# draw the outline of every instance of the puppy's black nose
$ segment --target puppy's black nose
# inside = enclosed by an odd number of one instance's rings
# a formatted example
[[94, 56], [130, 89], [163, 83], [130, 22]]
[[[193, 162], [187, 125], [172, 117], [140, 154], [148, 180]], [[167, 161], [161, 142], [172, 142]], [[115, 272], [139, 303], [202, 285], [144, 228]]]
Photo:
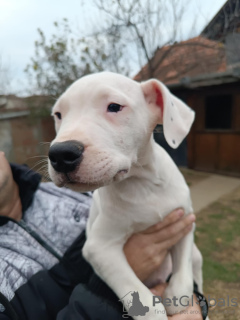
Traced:
[[50, 147], [49, 154], [48, 154], [51, 164], [55, 170], [59, 172], [66, 173], [73, 171], [74, 171], [79, 164], [82, 159], [82, 154], [84, 150], [84, 148], [83, 144], [78, 141], [74, 140], [67, 140], [69, 141], [59, 142], [61, 143], [56, 143]]

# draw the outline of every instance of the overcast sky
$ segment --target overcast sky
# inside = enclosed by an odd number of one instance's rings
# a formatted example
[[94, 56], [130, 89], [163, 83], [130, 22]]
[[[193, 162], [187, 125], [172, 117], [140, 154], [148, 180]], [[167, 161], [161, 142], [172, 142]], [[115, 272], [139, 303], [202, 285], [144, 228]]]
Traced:
[[[23, 71], [34, 52], [34, 42], [38, 37], [36, 29], [41, 28], [44, 32], [46, 36], [50, 36], [54, 32], [53, 22], [65, 17], [69, 20], [78, 25], [84, 30], [85, 25], [87, 25], [86, 21], [88, 14], [93, 12], [91, 5], [86, 5], [83, 9], [81, 0], [4, 0], [0, 0], [0, 54], [4, 65], [11, 65], [11, 90], [15, 92], [20, 91], [26, 86], [26, 78]], [[197, 31], [200, 32], [207, 23], [213, 17], [227, 0], [194, 0], [195, 4], [192, 12], [186, 18], [186, 28], [191, 25], [190, 21], [194, 15], [198, 15], [198, 22]]]

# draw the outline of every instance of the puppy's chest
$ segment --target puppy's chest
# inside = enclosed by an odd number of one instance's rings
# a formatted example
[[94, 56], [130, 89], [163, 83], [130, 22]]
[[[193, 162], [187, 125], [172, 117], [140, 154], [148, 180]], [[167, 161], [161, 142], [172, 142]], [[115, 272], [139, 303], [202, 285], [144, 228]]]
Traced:
[[166, 190], [162, 190], [157, 193], [151, 193], [146, 197], [142, 196], [136, 197], [136, 201], [134, 201], [129, 207], [128, 215], [131, 215], [131, 220], [134, 226], [135, 225], [134, 229], [141, 229], [154, 224], [158, 222], [163, 220], [170, 212], [177, 208], [184, 208], [187, 215], [191, 209], [191, 204], [188, 191], [186, 190], [179, 190], [177, 194], [170, 193]]
[[133, 186], [129, 185], [122, 189], [112, 189], [105, 199], [105, 203], [112, 203], [106, 209], [105, 213], [110, 215], [114, 219], [120, 223], [123, 223], [134, 229], [134, 231], [139, 231], [164, 219], [164, 217], [176, 208], [183, 208], [188, 215], [192, 209], [190, 195], [187, 185], [183, 184], [180, 186], [176, 185], [160, 186], [145, 182], [145, 184], [141, 184], [135, 183]]

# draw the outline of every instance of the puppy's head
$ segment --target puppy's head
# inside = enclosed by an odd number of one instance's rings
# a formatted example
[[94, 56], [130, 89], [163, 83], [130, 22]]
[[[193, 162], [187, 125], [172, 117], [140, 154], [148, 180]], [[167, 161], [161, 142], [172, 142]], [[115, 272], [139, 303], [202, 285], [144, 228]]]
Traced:
[[60, 186], [66, 185], [78, 191], [92, 190], [115, 181], [119, 181], [127, 177], [132, 166], [146, 157], [145, 152], [153, 130], [157, 123], [164, 123], [164, 132], [166, 139], [171, 146], [176, 148], [188, 132], [195, 116], [193, 111], [172, 95], [164, 85], [156, 80], [150, 80], [141, 84], [118, 74], [104, 72], [83, 77], [74, 83], [57, 101], [52, 111], [55, 121], [55, 126], [57, 134], [51, 145], [49, 153], [49, 174], [53, 181]]

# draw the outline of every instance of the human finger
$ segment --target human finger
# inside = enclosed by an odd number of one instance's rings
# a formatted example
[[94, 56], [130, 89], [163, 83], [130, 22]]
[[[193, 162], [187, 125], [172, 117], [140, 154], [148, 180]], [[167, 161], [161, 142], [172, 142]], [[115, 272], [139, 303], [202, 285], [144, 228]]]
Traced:
[[152, 239], [151, 240], [155, 243], [161, 243], [165, 241], [170, 241], [176, 236], [180, 233], [181, 236], [182, 234], [186, 228], [192, 226], [192, 224], [196, 219], [195, 215], [193, 214], [189, 214], [191, 215], [186, 216], [172, 224], [161, 230], [153, 234], [151, 234]]
[[169, 225], [170, 225], [181, 219], [184, 215], [184, 210], [180, 208], [177, 209], [173, 211], [164, 218], [163, 221], [159, 222], [156, 224], [143, 231], [142, 233], [147, 234], [155, 233], [161, 230]]

